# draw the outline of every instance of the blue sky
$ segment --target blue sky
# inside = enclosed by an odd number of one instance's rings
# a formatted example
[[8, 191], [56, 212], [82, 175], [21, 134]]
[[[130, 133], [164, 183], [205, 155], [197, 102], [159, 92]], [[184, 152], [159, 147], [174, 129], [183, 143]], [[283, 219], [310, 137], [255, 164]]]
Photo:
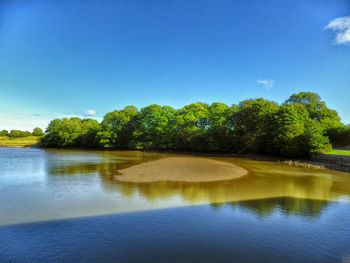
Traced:
[[31, 129], [36, 126], [45, 128], [49, 120], [55, 117], [88, 115], [101, 119], [106, 112], [132, 104], [140, 107], [155, 103], [180, 107], [191, 102], [201, 101], [209, 103], [219, 101], [229, 104], [236, 103], [244, 99], [262, 97], [282, 103], [293, 92], [310, 91], [319, 93], [331, 107], [339, 112], [344, 122], [350, 123], [350, 1], [346, 0], [271, 0], [267, 1], [257, 0], [246, 1], [230, 0], [186, 0], [64, 1], [25, 1], [0, 1], [0, 129]]

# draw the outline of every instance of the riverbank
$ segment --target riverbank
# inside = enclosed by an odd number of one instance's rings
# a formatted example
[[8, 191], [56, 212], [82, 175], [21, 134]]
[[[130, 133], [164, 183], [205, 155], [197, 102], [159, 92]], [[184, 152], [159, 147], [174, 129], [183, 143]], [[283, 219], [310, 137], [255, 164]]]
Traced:
[[310, 160], [319, 163], [321, 163], [326, 167], [330, 169], [335, 170], [346, 172], [350, 172], [350, 156], [341, 155], [323, 154], [315, 154]]
[[[164, 181], [145, 183], [132, 183], [122, 182], [114, 179], [120, 170], [157, 160], [173, 157], [193, 158], [193, 156], [139, 152], [114, 151], [44, 150], [37, 148], [0, 148], [0, 184], [4, 190], [0, 192], [1, 205], [0, 210], [0, 225], [31, 222], [88, 216], [139, 211], [201, 204], [216, 203], [273, 198], [284, 196], [316, 200], [335, 201], [350, 200], [350, 178], [347, 174], [329, 170], [317, 170], [291, 166], [279, 162], [257, 161], [244, 158], [202, 158], [220, 161], [237, 165], [249, 171], [248, 175], [236, 179], [213, 182], [202, 182]], [[183, 176], [191, 175], [188, 170]]]
[[[253, 154], [249, 153], [245, 154], [240, 154], [225, 152], [196, 152], [182, 151], [160, 150], [130, 149], [111, 149], [91, 148], [69, 147], [62, 148], [43, 148], [46, 149], [71, 150], [98, 151], [107, 151], [111, 152], [115, 151], [128, 152], [139, 151], [137, 152], [152, 153], [169, 154], [170, 157], [173, 154], [186, 156], [205, 157], [217, 157], [234, 158], [247, 159], [259, 161], [283, 162], [287, 165], [291, 165], [299, 167], [302, 166], [305, 168], [316, 169], [323, 169], [325, 168], [339, 171], [350, 172], [349, 163], [350, 165], [350, 156], [342, 156], [330, 153], [322, 154], [322, 158], [317, 158], [321, 155], [315, 155], [310, 158], [293, 158], [281, 156], [267, 155]], [[40, 147], [40, 137], [33, 136], [18, 138], [11, 138], [3, 136], [0, 136], [0, 147], [12, 147], [16, 148], [33, 147]], [[339, 157], [345, 157], [340, 160], [339, 162]]]
[[6, 136], [0, 136], [0, 147], [34, 147], [38, 146], [38, 145], [40, 141], [40, 137], [36, 136], [31, 136], [23, 137], [13, 138]]

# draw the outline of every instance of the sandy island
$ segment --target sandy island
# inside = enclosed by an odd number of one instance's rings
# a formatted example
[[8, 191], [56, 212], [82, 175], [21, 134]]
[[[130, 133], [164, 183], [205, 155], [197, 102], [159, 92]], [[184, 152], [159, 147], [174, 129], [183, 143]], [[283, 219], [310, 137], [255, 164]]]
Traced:
[[114, 177], [115, 180], [126, 182], [143, 183], [149, 182], [166, 181], [197, 182], [208, 182], [228, 180], [241, 177], [247, 174], [247, 170], [239, 166], [229, 163], [205, 158], [185, 157], [169, 157], [136, 165], [118, 171], [122, 174]]

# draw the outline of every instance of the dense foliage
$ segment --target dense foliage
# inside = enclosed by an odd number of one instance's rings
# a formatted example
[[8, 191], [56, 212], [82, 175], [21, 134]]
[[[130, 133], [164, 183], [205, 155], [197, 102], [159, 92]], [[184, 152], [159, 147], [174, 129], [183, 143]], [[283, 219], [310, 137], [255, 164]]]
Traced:
[[44, 134], [43, 130], [41, 128], [37, 127], [33, 129], [32, 135], [35, 136], [43, 136]]
[[0, 136], [8, 136], [9, 134], [10, 133], [6, 130], [1, 130], [0, 132]]
[[189, 151], [217, 151], [241, 153], [260, 153], [290, 156], [305, 156], [329, 148], [329, 141], [328, 136], [331, 130], [344, 129], [336, 110], [329, 109], [324, 101], [315, 93], [302, 92], [291, 96], [286, 102], [281, 105], [261, 98], [242, 101], [237, 105], [229, 106], [223, 103], [214, 103], [210, 105], [203, 103], [194, 103], [187, 105], [180, 109], [175, 109], [168, 106], [152, 105], [145, 107], [140, 110], [133, 106], [128, 106], [123, 109], [107, 113], [101, 123], [91, 119], [65, 118], [51, 121], [42, 140], [43, 145], [49, 147], [94, 147], [109, 148], [154, 149]]
[[42, 145], [49, 147], [99, 147], [99, 141], [97, 135], [100, 130], [100, 124], [96, 120], [90, 119], [86, 119], [82, 120], [76, 117], [72, 118], [55, 119], [49, 123], [48, 127], [46, 130], [46, 135], [42, 139]]
[[11, 137], [16, 138], [20, 137], [24, 137], [31, 136], [32, 134], [31, 132], [27, 131], [16, 130], [12, 130], [10, 131], [8, 136]]
[[6, 130], [1, 130], [0, 132], [0, 136], [5, 136], [14, 138], [18, 138], [32, 136], [43, 136], [44, 134], [44, 133], [41, 128], [37, 127], [33, 129], [33, 132], [18, 130], [11, 130], [10, 132]]

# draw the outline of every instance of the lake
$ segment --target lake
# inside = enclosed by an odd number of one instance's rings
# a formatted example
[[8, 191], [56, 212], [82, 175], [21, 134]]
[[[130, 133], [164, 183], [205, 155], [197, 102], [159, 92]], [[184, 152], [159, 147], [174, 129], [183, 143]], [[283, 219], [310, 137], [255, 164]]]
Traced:
[[205, 262], [350, 262], [350, 174], [327, 170], [314, 170], [289, 166], [281, 163], [219, 157], [213, 159], [236, 164], [249, 171], [248, 175], [233, 180], [201, 183], [185, 182], [122, 183], [115, 180], [119, 170], [141, 163], [175, 155], [154, 153], [132, 152], [64, 150], [48, 150], [25, 148], [0, 148], [0, 262]]

